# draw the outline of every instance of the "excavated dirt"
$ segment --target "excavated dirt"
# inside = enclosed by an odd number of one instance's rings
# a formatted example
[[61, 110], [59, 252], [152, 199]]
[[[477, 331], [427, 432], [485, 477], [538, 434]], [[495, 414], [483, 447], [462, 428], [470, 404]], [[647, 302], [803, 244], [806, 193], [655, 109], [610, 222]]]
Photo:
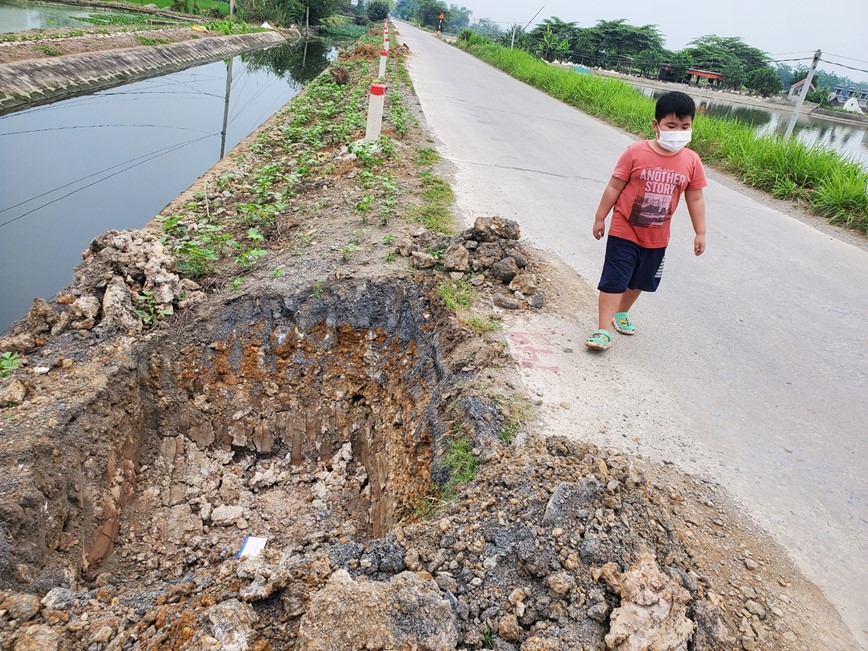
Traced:
[[[156, 222], [144, 232], [107, 233], [92, 244], [70, 287], [51, 301], [41, 301], [0, 342], [0, 349], [26, 354], [27, 364], [1, 380], [0, 517], [0, 648], [17, 651], [71, 649], [429, 650], [852, 649], [838, 615], [777, 549], [729, 505], [724, 490], [611, 449], [601, 450], [569, 437], [537, 437], [532, 405], [519, 382], [497, 323], [505, 310], [576, 309], [578, 279], [556, 280], [564, 267], [522, 247], [517, 223], [491, 218], [456, 236], [428, 233], [413, 221], [431, 177], [418, 158], [431, 144], [419, 127], [395, 142], [395, 154], [376, 171], [400, 181], [397, 214], [379, 224], [360, 217], [357, 207], [368, 193], [360, 161], [339, 146], [319, 153], [319, 170], [286, 205], [263, 245], [269, 252], [240, 277], [232, 260], [223, 260], [206, 279], [183, 278]], [[291, 165], [293, 153], [282, 140], [288, 114], [279, 114], [162, 213], [232, 214], [250, 201], [256, 171], [264, 164]], [[475, 301], [457, 313], [444, 307], [444, 287], [473, 286]], [[238, 558], [245, 536], [268, 539], [260, 556]], [[423, 120], [408, 85], [392, 82], [419, 122]], [[354, 66], [349, 85], [370, 83]], [[147, 310], [132, 301], [145, 291], [152, 297]], [[475, 468], [476, 479], [458, 484], [458, 476]]]

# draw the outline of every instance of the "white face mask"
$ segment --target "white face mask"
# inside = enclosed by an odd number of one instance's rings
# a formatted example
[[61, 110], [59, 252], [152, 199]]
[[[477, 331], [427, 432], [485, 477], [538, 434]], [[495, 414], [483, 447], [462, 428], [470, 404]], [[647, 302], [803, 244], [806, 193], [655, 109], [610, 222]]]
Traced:
[[657, 140], [661, 147], [671, 152], [678, 152], [691, 141], [692, 134], [692, 130], [686, 130], [666, 131], [661, 129]]

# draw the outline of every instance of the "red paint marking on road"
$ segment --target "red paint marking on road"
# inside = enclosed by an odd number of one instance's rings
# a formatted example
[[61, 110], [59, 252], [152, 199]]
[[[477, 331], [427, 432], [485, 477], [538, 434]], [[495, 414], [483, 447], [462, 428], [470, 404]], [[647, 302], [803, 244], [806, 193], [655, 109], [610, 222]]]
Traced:
[[518, 332], [507, 332], [506, 336], [521, 366], [559, 373], [559, 366], [551, 364], [552, 359], [544, 359], [544, 357], [556, 355], [555, 351], [548, 348], [540, 347], [536, 344], [553, 345], [546, 336], [534, 333]]

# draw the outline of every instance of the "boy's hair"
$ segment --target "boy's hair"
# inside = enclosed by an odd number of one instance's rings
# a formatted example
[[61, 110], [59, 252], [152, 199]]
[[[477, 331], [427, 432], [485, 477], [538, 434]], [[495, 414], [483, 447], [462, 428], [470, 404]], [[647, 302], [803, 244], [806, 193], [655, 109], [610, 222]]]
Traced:
[[655, 111], [655, 118], [658, 122], [668, 115], [675, 114], [678, 119], [681, 120], [688, 116], [694, 118], [696, 111], [694, 100], [688, 94], [678, 91], [673, 91], [664, 94], [658, 98]]

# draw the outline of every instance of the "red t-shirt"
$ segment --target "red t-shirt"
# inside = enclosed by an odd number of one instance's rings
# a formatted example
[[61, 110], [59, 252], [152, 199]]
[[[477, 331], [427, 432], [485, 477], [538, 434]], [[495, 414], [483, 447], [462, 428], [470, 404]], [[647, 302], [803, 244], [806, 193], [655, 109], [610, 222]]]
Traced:
[[708, 186], [700, 158], [694, 151], [684, 148], [674, 155], [666, 156], [657, 153], [646, 140], [629, 145], [621, 156], [613, 172], [613, 176], [628, 182], [615, 203], [609, 235], [632, 241], [646, 248], [662, 248], [667, 246], [670, 238], [670, 221], [678, 205], [681, 195], [687, 190], [697, 190]]

